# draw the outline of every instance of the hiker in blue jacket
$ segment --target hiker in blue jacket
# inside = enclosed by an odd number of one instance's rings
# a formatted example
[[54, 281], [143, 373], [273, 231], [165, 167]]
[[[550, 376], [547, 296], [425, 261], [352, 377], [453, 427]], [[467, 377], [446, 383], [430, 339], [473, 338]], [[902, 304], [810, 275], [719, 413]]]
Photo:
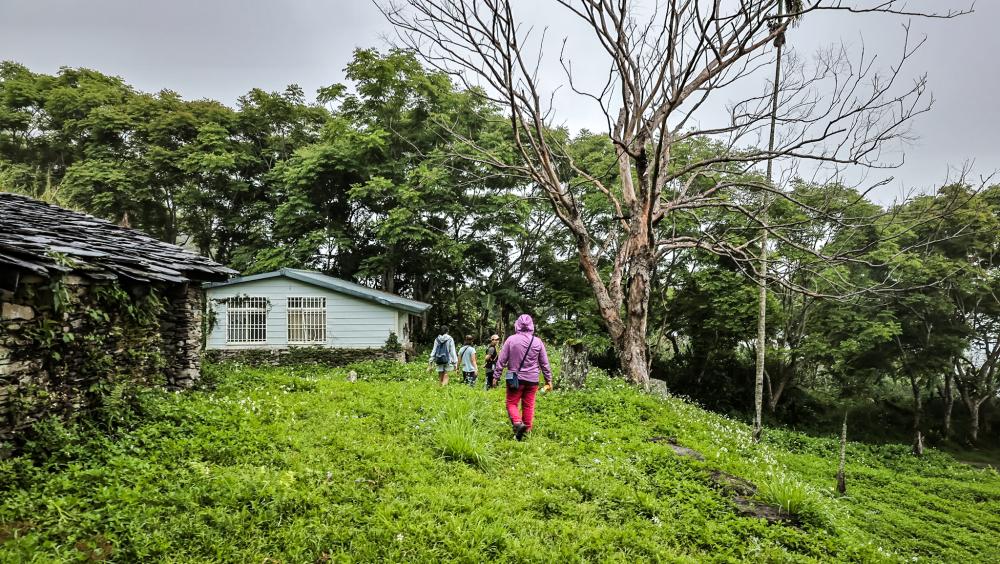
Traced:
[[439, 334], [436, 338], [430, 354], [428, 372], [432, 367], [436, 366], [441, 386], [447, 385], [449, 372], [455, 370], [458, 360], [454, 340], [448, 333], [448, 326], [442, 325], [439, 329]]

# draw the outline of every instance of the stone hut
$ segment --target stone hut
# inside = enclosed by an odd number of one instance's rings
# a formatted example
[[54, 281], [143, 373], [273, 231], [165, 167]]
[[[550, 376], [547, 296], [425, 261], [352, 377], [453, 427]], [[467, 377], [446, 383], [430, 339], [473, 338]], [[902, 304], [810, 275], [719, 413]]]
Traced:
[[67, 418], [121, 395], [123, 386], [189, 387], [199, 378], [204, 298], [201, 283], [228, 279], [236, 271], [135, 230], [23, 196], [0, 192], [0, 441], [10, 440], [48, 414]]

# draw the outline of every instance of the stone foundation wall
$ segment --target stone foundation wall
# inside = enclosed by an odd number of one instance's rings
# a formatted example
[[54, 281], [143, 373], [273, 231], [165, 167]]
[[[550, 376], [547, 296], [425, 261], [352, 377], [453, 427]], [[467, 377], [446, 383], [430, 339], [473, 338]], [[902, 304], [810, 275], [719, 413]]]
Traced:
[[38, 278], [22, 278], [14, 290], [0, 288], [0, 441], [9, 441], [18, 437], [36, 421], [51, 415], [67, 419], [102, 405], [110, 393], [122, 391], [123, 387], [152, 386], [189, 387], [198, 379], [200, 364], [198, 356], [201, 340], [201, 292], [199, 288], [173, 287], [154, 289], [146, 285], [123, 288], [111, 283], [95, 283], [87, 279], [70, 275], [55, 281]]
[[168, 304], [161, 319], [160, 329], [163, 337], [165, 350], [168, 360], [165, 368], [166, 382], [169, 387], [176, 389], [190, 388], [200, 378], [204, 303], [204, 292], [198, 287], [189, 285], [173, 289], [167, 293]]
[[[32, 405], [26, 405], [24, 389], [28, 387], [44, 389], [49, 387], [49, 373], [43, 368], [41, 360], [22, 354], [25, 348], [31, 345], [31, 341], [24, 333], [24, 328], [33, 324], [40, 313], [28, 304], [20, 303], [13, 292], [0, 289], [0, 443], [10, 439], [15, 431], [30, 423], [31, 418], [30, 413], [24, 413], [25, 409], [31, 409]], [[52, 403], [64, 403], [72, 402], [71, 398], [51, 397], [45, 398]], [[0, 446], [0, 459], [6, 449]]]
[[270, 349], [211, 350], [204, 352], [206, 361], [213, 362], [234, 362], [251, 366], [280, 366], [310, 364], [333, 367], [343, 366], [357, 362], [376, 360], [387, 360], [402, 361], [402, 352], [390, 352], [383, 349], [359, 349], [312, 347], [290, 347], [292, 348]]

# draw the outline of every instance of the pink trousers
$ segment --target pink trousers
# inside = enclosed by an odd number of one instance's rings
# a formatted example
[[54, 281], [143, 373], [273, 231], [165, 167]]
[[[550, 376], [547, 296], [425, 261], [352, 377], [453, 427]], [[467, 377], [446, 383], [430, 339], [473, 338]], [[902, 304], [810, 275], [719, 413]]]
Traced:
[[[521, 382], [516, 390], [506, 389], [506, 406], [512, 424], [524, 423], [530, 429], [532, 426], [536, 394], [538, 389], [538, 383]], [[520, 411], [517, 405], [520, 403]]]

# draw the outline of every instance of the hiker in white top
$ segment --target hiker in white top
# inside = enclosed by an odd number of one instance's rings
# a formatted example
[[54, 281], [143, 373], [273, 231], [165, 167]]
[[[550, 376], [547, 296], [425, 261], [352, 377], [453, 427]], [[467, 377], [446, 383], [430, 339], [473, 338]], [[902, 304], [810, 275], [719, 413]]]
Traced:
[[439, 335], [435, 340], [430, 355], [428, 371], [436, 365], [441, 387], [448, 384], [448, 372], [455, 370], [458, 360], [453, 339], [448, 333], [448, 327], [443, 325], [439, 329]]
[[471, 335], [465, 336], [465, 344], [458, 352], [462, 370], [464, 383], [470, 386], [475, 386], [476, 381], [478, 374], [478, 367], [476, 350], [473, 344], [475, 338]]

